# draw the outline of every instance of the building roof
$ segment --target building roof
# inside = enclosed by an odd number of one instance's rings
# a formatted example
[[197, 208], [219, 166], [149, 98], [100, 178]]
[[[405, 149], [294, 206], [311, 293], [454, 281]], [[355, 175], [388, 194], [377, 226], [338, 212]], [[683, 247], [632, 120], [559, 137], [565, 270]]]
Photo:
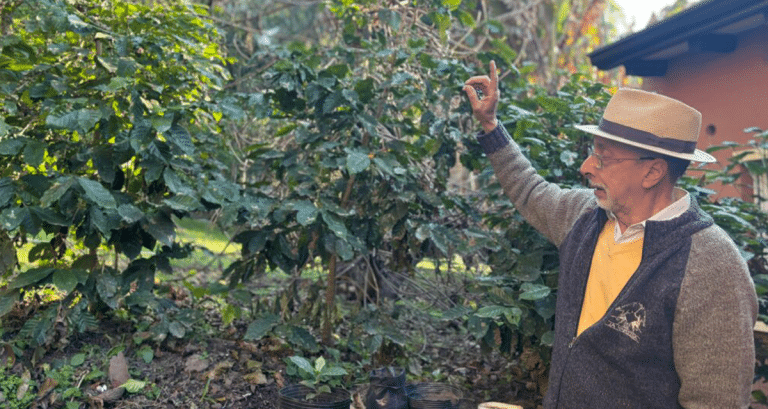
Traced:
[[647, 76], [665, 76], [669, 60], [687, 52], [729, 53], [734, 51], [738, 45], [738, 34], [765, 25], [768, 12], [768, 0], [705, 0], [671, 17], [651, 25], [640, 31], [594, 51], [589, 56], [592, 64], [602, 70], [609, 70], [623, 64], [628, 75]]

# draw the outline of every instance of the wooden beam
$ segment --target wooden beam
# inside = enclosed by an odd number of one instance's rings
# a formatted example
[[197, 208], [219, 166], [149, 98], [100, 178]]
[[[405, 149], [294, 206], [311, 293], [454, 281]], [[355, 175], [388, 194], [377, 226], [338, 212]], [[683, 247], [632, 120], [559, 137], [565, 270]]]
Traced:
[[711, 33], [695, 37], [688, 40], [689, 48], [692, 52], [699, 52], [703, 53], [707, 52], [718, 53], [730, 53], [736, 50], [738, 43], [737, 35], [727, 34], [717, 34]]
[[638, 60], [627, 61], [624, 65], [627, 75], [646, 77], [662, 77], [666, 74], [668, 67], [668, 60]]

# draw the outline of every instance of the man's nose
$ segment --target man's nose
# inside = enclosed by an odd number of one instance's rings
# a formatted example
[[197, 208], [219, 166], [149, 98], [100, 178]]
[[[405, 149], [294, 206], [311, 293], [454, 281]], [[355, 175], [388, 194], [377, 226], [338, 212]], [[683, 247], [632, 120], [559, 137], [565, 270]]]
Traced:
[[587, 174], [592, 174], [594, 169], [596, 169], [596, 162], [594, 161], [598, 160], [591, 155], [588, 155], [584, 160], [579, 169], [580, 173], [585, 176], [589, 175]]

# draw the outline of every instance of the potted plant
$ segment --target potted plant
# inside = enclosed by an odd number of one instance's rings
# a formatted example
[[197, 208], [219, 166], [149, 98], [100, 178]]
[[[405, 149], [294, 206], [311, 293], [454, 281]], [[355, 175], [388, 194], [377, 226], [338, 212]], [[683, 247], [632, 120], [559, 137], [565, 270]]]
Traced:
[[299, 383], [286, 386], [279, 391], [278, 409], [349, 409], [351, 402], [350, 394], [342, 385], [342, 377], [348, 374], [342, 367], [328, 364], [322, 356], [317, 358], [313, 364], [305, 358], [300, 356], [292, 356], [287, 359], [287, 375], [302, 379]]

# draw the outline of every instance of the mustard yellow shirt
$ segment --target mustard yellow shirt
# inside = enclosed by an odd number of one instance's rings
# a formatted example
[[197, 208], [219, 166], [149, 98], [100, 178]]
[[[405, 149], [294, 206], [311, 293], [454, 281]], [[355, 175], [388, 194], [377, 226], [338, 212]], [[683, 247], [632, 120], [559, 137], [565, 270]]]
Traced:
[[643, 234], [634, 240], [623, 242], [617, 242], [614, 237], [615, 220], [608, 220], [599, 236], [596, 248], [593, 255], [592, 262], [585, 292], [585, 296], [580, 317], [577, 335], [598, 321], [605, 314], [612, 303], [637, 269], [641, 261], [643, 244]]

